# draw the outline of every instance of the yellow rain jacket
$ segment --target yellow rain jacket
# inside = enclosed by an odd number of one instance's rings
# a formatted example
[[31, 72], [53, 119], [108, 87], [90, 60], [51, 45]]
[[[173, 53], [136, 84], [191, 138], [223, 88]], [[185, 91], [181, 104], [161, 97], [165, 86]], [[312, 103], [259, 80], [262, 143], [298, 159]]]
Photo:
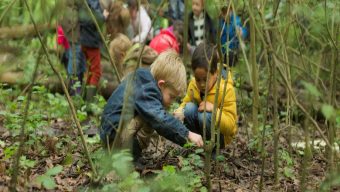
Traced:
[[[218, 107], [216, 117], [215, 126], [218, 126], [218, 121], [220, 113], [220, 110], [222, 110], [221, 116], [220, 129], [222, 135], [223, 133], [225, 145], [229, 144], [233, 138], [237, 131], [237, 123], [236, 125], [237, 119], [236, 98], [232, 79], [231, 74], [232, 73], [228, 72], [228, 80], [226, 86], [227, 86], [225, 95], [222, 99], [225, 82], [225, 78], [222, 77], [219, 87], [218, 102], [217, 101]], [[200, 96], [200, 92], [196, 84], [195, 78], [193, 78], [189, 83], [188, 87], [187, 92], [180, 106], [177, 110], [181, 110], [185, 107], [186, 103], [193, 102], [198, 104], [203, 101]], [[214, 104], [215, 97], [217, 85], [217, 80], [215, 84], [207, 94], [207, 99], [205, 100], [211, 103]], [[220, 105], [224, 99], [223, 106]]]

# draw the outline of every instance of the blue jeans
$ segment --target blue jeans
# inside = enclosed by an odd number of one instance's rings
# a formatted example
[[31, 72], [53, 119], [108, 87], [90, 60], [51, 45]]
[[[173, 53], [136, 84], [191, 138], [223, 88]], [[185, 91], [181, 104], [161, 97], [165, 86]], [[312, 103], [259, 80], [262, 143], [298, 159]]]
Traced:
[[[184, 117], [185, 115], [184, 122], [185, 126], [191, 131], [199, 134], [203, 136], [203, 130], [204, 116], [204, 112], [199, 112], [198, 109], [198, 105], [194, 103], [190, 102], [188, 103], [187, 103], [184, 109]], [[211, 119], [212, 113], [210, 112], [206, 112], [205, 117], [206, 115], [206, 136], [207, 140], [210, 140], [211, 136]], [[223, 136], [224, 135], [220, 134], [220, 145], [222, 149], [224, 146], [224, 141]]]
[[184, 7], [185, 9], [184, 1], [182, 0], [169, 0], [169, 16], [174, 20], [183, 20], [184, 18]]
[[[65, 57], [65, 61], [64, 61], [66, 65], [67, 71], [68, 76], [75, 75], [79, 77], [80, 76], [82, 76], [86, 70], [86, 61], [84, 53], [82, 52], [80, 44], [74, 44], [75, 48], [75, 53], [73, 53], [72, 47], [71, 47], [65, 50], [64, 57]], [[76, 56], [75, 61], [75, 68], [76, 66], [75, 72], [73, 69], [73, 54]], [[70, 45], [72, 46], [72, 44]]]

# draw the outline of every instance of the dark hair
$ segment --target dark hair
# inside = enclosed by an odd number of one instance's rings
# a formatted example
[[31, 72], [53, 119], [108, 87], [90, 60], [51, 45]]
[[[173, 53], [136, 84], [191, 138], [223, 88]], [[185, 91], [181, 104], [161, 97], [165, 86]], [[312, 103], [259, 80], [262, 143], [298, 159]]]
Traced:
[[127, 0], [127, 3], [128, 7], [134, 9], [138, 7], [138, 3], [137, 0]]
[[213, 44], [209, 43], [201, 42], [196, 48], [193, 54], [192, 59], [191, 67], [194, 72], [197, 68], [203, 68], [207, 70], [208, 72], [209, 62], [211, 59], [210, 73], [213, 74], [217, 71], [217, 64], [219, 59], [218, 55], [218, 51], [216, 47]]
[[176, 32], [177, 32], [177, 33], [176, 37], [178, 42], [182, 45], [183, 39], [184, 28], [184, 24], [183, 21], [179, 20], [175, 20], [173, 23], [173, 31]]

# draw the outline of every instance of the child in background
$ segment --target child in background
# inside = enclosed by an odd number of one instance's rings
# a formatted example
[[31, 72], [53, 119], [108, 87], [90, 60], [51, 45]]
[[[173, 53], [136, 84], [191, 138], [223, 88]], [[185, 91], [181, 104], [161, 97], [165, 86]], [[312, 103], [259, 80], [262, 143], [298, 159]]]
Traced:
[[241, 39], [244, 39], [248, 36], [247, 31], [245, 27], [242, 27], [241, 19], [235, 14], [231, 10], [228, 16], [228, 7], [224, 5], [221, 9], [221, 13], [219, 22], [219, 26], [221, 31], [221, 37], [222, 53], [225, 55], [224, 62], [227, 62], [226, 57], [226, 53], [227, 49], [226, 46], [228, 46], [228, 55], [229, 53], [228, 62], [229, 66], [235, 66], [238, 60], [239, 39], [238, 34]]
[[191, 54], [195, 49], [195, 47], [205, 40], [206, 42], [211, 43], [215, 43], [216, 41], [216, 33], [214, 25], [212, 20], [208, 13], [204, 10], [204, 0], [193, 0], [192, 3], [192, 11], [189, 16], [189, 39], [190, 47]]
[[154, 37], [150, 43], [150, 47], [154, 49], [158, 54], [169, 49], [173, 49], [178, 53], [180, 53], [180, 45], [182, 44], [183, 26], [183, 22], [181, 21], [176, 21], [173, 26], [163, 30], [161, 30], [160, 34]]
[[[100, 35], [94, 22], [85, 5], [82, 5], [82, 8], [80, 10], [80, 39], [82, 50], [85, 55], [88, 66], [88, 75], [86, 85], [85, 100], [91, 102], [96, 94], [100, 79], [102, 74], [101, 67], [101, 62], [100, 47], [102, 43]], [[103, 11], [100, 5], [99, 0], [87, 0], [87, 3], [90, 8], [92, 12], [95, 16], [98, 23], [101, 25], [109, 14], [105, 8]]]
[[[122, 34], [118, 34], [115, 39], [113, 39], [110, 43], [110, 55], [114, 58], [119, 72], [121, 76], [121, 77], [125, 77], [128, 73], [133, 71], [137, 68], [136, 67], [142, 47], [139, 43], [133, 45], [131, 41], [128, 38], [128, 37]], [[154, 61], [157, 57], [158, 56], [157, 52], [156, 52], [148, 46], [145, 46], [141, 55], [141, 67], [149, 67]]]
[[184, 9], [185, 7], [184, 0], [169, 0], [168, 13], [172, 23], [173, 23], [177, 20], [184, 20]]
[[[214, 106], [214, 101], [216, 93], [217, 87], [219, 88], [215, 126], [220, 126], [221, 136], [220, 140], [221, 148], [230, 143], [237, 130], [236, 121], [237, 123], [236, 104], [236, 98], [230, 71], [228, 74], [223, 68], [221, 82], [217, 86], [217, 78], [220, 69], [217, 66], [219, 58], [218, 57], [218, 52], [212, 44], [201, 43], [195, 50], [192, 57], [192, 69], [195, 77], [190, 81], [187, 92], [180, 106], [173, 115], [181, 120], [184, 120], [184, 124], [188, 127], [190, 131], [203, 135], [204, 107], [206, 110], [206, 131], [207, 139], [210, 139], [211, 131], [214, 127], [210, 127], [212, 119], [211, 119]], [[225, 82], [227, 81], [225, 98], [222, 98]], [[210, 73], [210, 77], [207, 81], [209, 62], [211, 60]], [[221, 110], [222, 110], [220, 125], [218, 123], [219, 115]], [[206, 84], [208, 85], [206, 98], [204, 98], [205, 94]], [[180, 113], [184, 111], [184, 115]]]
[[149, 15], [152, 20], [154, 20], [153, 27], [153, 36], [155, 36], [159, 34], [161, 30], [165, 29], [169, 27], [169, 21], [168, 16], [166, 12], [167, 10], [167, 6], [163, 6], [160, 10], [158, 6], [160, 5], [161, 1], [162, 0], [150, 0], [150, 4]]
[[155, 60], [158, 56], [157, 52], [150, 47], [145, 45], [144, 50], [142, 45], [138, 43], [139, 44], [134, 44], [127, 52], [125, 59], [124, 57], [123, 66], [123, 72], [125, 77], [128, 73], [129, 73], [136, 70], [136, 66], [138, 65], [138, 60], [140, 56], [140, 52], [142, 51], [143, 48], [143, 51], [141, 55], [141, 62], [139, 66], [145, 68], [149, 68], [150, 66]]
[[130, 13], [132, 26], [134, 35], [132, 39], [133, 44], [134, 43], [143, 43], [145, 40], [150, 41], [152, 38], [152, 25], [151, 20], [148, 14], [143, 5], [139, 6], [137, 0], [128, 0], [127, 2]]
[[122, 78], [123, 74], [123, 62], [127, 52], [132, 46], [133, 45], [129, 38], [126, 36], [120, 33], [119, 33], [117, 34], [116, 34], [114, 39], [110, 42], [109, 49], [111, 57], [115, 60], [115, 63], [117, 67], [119, 73]]
[[[107, 104], [104, 109], [100, 133], [101, 139], [106, 147], [111, 147], [115, 140], [115, 147], [126, 147], [132, 144], [132, 152], [135, 162], [141, 155], [142, 149], [146, 148], [150, 141], [150, 137], [155, 131], [162, 136], [180, 145], [184, 145], [188, 140], [200, 147], [203, 145], [202, 137], [188, 130], [182, 123], [167, 112], [166, 110], [176, 98], [178, 96], [185, 92], [186, 84], [186, 75], [185, 68], [181, 59], [176, 52], [170, 50], [160, 54], [150, 67], [151, 69], [141, 68], [127, 76], [125, 79], [112, 94]], [[120, 123], [122, 125], [121, 130], [117, 130]], [[125, 94], [130, 93], [130, 95]]]
[[[57, 29], [57, 44], [61, 45], [64, 49], [64, 52], [62, 56], [62, 62], [66, 68], [69, 82], [68, 85], [70, 95], [80, 95], [81, 93], [81, 85], [83, 81], [83, 77], [84, 73], [86, 70], [86, 63], [84, 54], [82, 53], [80, 45], [75, 43], [74, 45], [72, 42], [72, 46], [74, 46], [74, 51], [73, 49], [70, 45], [70, 44], [64, 33], [62, 26], [58, 26]], [[77, 87], [73, 87], [76, 83], [77, 82], [81, 83]], [[73, 55], [75, 55], [75, 59], [73, 59]], [[73, 63], [75, 60], [75, 66]], [[73, 68], [76, 67], [75, 71]]]
[[109, 14], [106, 23], [107, 34], [110, 35], [110, 40], [112, 40], [115, 38], [117, 34], [127, 34], [127, 29], [130, 24], [130, 14], [128, 9], [124, 7], [123, 2], [119, 1], [113, 1], [109, 6], [109, 10], [108, 8]]
[[[64, 16], [60, 19], [60, 24], [57, 28], [57, 43], [63, 47], [65, 51], [64, 52], [62, 61], [66, 67], [69, 81], [69, 91], [71, 95], [77, 95], [81, 94], [81, 85], [83, 81], [83, 77], [86, 70], [86, 64], [85, 55], [82, 53], [81, 48], [79, 41], [80, 36], [79, 27], [78, 13], [79, 11], [80, 5], [77, 1], [73, 0], [63, 1], [64, 5]], [[77, 82], [81, 83], [77, 87], [73, 87]]]

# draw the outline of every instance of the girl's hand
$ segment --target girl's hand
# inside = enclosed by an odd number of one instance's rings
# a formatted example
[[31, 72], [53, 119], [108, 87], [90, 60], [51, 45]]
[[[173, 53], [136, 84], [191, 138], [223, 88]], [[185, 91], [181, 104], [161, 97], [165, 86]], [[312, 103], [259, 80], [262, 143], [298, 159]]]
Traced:
[[214, 107], [215, 106], [211, 103], [206, 101], [207, 102], [204, 101], [200, 103], [198, 110], [199, 112], [203, 112], [204, 110], [204, 105], [206, 107], [206, 111], [208, 112], [212, 112]]

